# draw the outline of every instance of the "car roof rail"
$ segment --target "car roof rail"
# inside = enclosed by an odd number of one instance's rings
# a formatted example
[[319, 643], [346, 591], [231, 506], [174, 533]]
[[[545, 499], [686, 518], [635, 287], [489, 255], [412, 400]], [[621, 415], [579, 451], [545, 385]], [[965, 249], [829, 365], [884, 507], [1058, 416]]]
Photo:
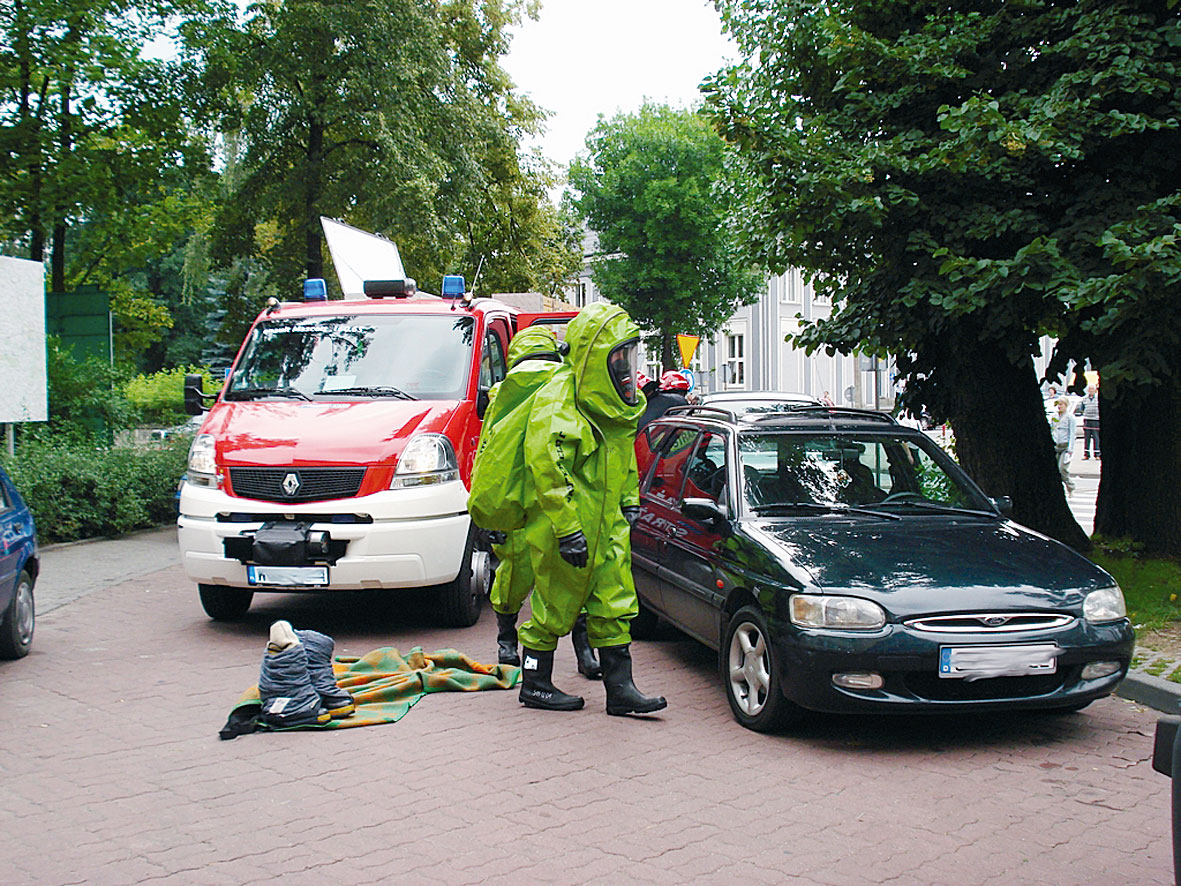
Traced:
[[771, 422], [791, 417], [829, 418], [831, 425], [840, 419], [855, 419], [868, 420], [893, 425], [899, 424], [895, 418], [887, 413], [875, 410], [849, 407], [832, 407], [824, 405], [794, 404], [784, 410], [771, 413], [762, 413], [744, 416], [744, 420], [753, 423]]
[[701, 405], [672, 406], [664, 412], [663, 416], [675, 415], [687, 417], [721, 418], [733, 423], [737, 420], [733, 411], [714, 406]]

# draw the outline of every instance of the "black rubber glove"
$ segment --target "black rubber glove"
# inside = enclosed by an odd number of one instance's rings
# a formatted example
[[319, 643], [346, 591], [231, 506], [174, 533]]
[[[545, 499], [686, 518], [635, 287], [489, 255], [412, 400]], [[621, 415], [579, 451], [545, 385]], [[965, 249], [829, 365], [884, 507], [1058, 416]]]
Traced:
[[623, 515], [629, 526], [634, 526], [639, 517], [641, 512], [641, 507], [632, 505], [634, 506], [623, 506], [622, 511]]
[[586, 537], [580, 530], [558, 539], [559, 549], [559, 554], [566, 562], [575, 567], [581, 568], [587, 565], [589, 552]]
[[479, 529], [480, 540], [486, 545], [503, 545], [507, 540], [507, 535], [504, 531]]

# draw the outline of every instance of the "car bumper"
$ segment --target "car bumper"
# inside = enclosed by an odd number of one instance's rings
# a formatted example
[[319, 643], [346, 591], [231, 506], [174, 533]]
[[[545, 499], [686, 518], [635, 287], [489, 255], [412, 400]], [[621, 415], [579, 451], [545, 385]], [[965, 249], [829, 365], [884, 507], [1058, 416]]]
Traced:
[[[1085, 703], [1111, 693], [1126, 674], [1134, 644], [1134, 632], [1127, 620], [1107, 625], [1092, 626], [1080, 622], [1061, 630], [1010, 635], [921, 633], [895, 624], [871, 635], [790, 630], [775, 640], [780, 684], [784, 697], [806, 709], [842, 713], [868, 712], [879, 713], [900, 712], [1059, 708]], [[1061, 650], [1054, 673], [1029, 676], [1007, 676], [969, 680], [939, 676], [939, 654], [943, 646], [1003, 645], [1056, 644]], [[850, 689], [833, 684], [834, 674], [877, 673], [884, 681], [881, 689]], [[1117, 661], [1120, 669], [1109, 676], [1083, 680], [1082, 672], [1087, 663]]]
[[[232, 497], [217, 489], [185, 483], [181, 493], [177, 535], [185, 572], [194, 582], [265, 591], [344, 590], [421, 587], [452, 581], [459, 571], [471, 522], [466, 511], [467, 491], [460, 481], [432, 486], [386, 491], [363, 497], [297, 504], [281, 504]], [[316, 588], [272, 585], [250, 585], [245, 564], [225, 555], [224, 539], [253, 532], [269, 520], [309, 522], [314, 531], [327, 531], [333, 540], [346, 543], [343, 555], [328, 568], [328, 585]]]

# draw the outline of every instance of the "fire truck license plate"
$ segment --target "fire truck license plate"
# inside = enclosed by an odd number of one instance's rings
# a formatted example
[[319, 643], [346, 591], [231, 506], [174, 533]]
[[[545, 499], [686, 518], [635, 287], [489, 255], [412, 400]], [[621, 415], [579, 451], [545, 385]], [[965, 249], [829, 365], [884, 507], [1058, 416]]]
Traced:
[[248, 565], [247, 569], [248, 581], [250, 585], [264, 585], [312, 587], [328, 585], [328, 566], [266, 566]]

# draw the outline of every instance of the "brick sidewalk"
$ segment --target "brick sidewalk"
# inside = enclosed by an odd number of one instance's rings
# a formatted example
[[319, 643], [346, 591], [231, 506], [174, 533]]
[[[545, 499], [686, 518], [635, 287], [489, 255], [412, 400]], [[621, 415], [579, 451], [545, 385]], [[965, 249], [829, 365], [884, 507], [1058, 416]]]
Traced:
[[280, 616], [335, 636], [341, 654], [360, 654], [379, 645], [445, 647], [490, 657], [495, 647], [492, 613], [466, 631], [436, 629], [424, 607], [401, 612], [380, 595], [259, 597], [246, 621], [228, 625], [208, 622], [180, 568], [173, 567], [101, 589], [41, 617], [30, 657], [0, 664], [0, 851], [6, 884], [246, 884], [280, 880], [285, 884], [424, 882], [581, 884], [727, 882], [818, 884], [1147, 884], [1171, 882], [1169, 782], [1148, 766], [1156, 713], [1110, 697], [1077, 714], [970, 718], [820, 718], [789, 735], [761, 737], [732, 722], [710, 652], [675, 635], [634, 647], [639, 688], [668, 695], [670, 707], [657, 718], [634, 720], [604, 716], [601, 686], [578, 678], [567, 642], [559, 652], [555, 678], [561, 687], [586, 693], [588, 709], [571, 715], [525, 710], [512, 692], [429, 695], [395, 725], [320, 733], [255, 734], [224, 743], [215, 736], [238, 693], [255, 680], [268, 624]]

